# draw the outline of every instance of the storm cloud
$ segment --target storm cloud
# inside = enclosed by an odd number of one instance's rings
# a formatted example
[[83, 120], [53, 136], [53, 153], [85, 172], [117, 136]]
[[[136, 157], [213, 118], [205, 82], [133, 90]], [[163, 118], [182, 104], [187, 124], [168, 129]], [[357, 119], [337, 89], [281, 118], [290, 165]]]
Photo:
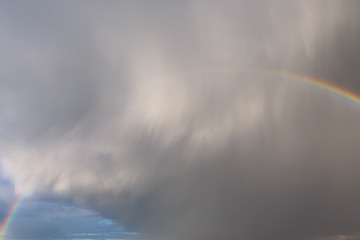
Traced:
[[[2, 176], [12, 182], [16, 192], [21, 192], [28, 181], [38, 175], [29, 194], [34, 197], [47, 195], [59, 200], [66, 199], [116, 222], [131, 232], [139, 232], [142, 239], [275, 239], [353, 239], [358, 237], [360, 217], [359, 162], [360, 110], [357, 104], [328, 91], [284, 76], [281, 72], [294, 72], [324, 80], [359, 93], [359, 53], [360, 32], [357, 28], [359, 3], [355, 1], [283, 1], [279, 0], [259, 1], [158, 1], [62, 1], [2, 2], [0, 10], [0, 77], [0, 115], [0, 139]], [[23, 220], [13, 230], [13, 235], [27, 224]], [[270, 69], [280, 73], [268, 75], [259, 69]], [[57, 232], [57, 224], [50, 224], [53, 233]], [[75, 237], [74, 226], [66, 225]], [[41, 235], [31, 231], [31, 238]], [[88, 229], [81, 224], [78, 229]]]

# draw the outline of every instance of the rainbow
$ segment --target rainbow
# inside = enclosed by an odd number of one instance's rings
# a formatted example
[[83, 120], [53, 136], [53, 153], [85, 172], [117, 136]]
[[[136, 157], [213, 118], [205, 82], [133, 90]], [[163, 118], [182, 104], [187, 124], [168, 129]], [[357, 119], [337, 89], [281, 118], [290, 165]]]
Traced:
[[0, 230], [0, 239], [3, 240], [6, 234], [8, 227], [10, 226], [13, 219], [19, 206], [21, 205], [22, 200], [23, 200], [26, 193], [26, 190], [30, 187], [27, 185], [31, 185], [31, 181], [32, 183], [31, 179], [29, 182], [21, 193], [16, 197], [7, 214], [1, 225]]
[[[20, 192], [16, 197], [15, 200], [10, 207], [5, 217], [0, 226], [0, 240], [4, 240], [7, 232], [13, 220], [16, 213], [25, 197], [38, 178], [45, 168], [50, 159], [52, 159], [51, 156], [55, 156], [59, 148], [58, 146], [50, 152], [49, 156], [45, 157], [46, 160], [42, 164], [29, 179], [25, 185]], [[60, 139], [60, 143], [64, 142], [70, 138], [80, 127], [84, 125], [84, 123], [90, 119], [94, 114], [87, 117], [84, 117], [74, 124], [74, 126]]]
[[280, 77], [287, 80], [291, 80], [305, 83], [309, 85], [314, 86], [341, 97], [341, 98], [346, 99], [360, 106], [360, 95], [353, 92], [335, 84], [313, 77], [301, 74], [293, 73], [285, 71], [272, 70], [266, 69], [257, 69], [259, 68], [253, 69], [249, 68], [238, 70], [240, 69], [234, 68], [235, 69], [229, 68], [231, 69], [224, 69], [221, 71], [206, 72], [191, 74], [193, 76], [216, 74], [223, 73], [223, 74], [238, 73], [256, 74], [274, 77]]
[[290, 79], [299, 81], [325, 90], [341, 97], [357, 104], [360, 105], [360, 96], [346, 89], [334, 84], [318, 79], [304, 75], [291, 73], [287, 72], [279, 72], [267, 70], [266, 70], [258, 72], [266, 75], [275, 76], [279, 76], [279, 75], [286, 79]]
[[[350, 91], [335, 84], [327, 82], [323, 80], [308, 76], [304, 75], [287, 72], [270, 70], [264, 70], [254, 69], [246, 70], [230, 69], [230, 70], [211, 72], [213, 73], [207, 73], [205, 74], [226, 73], [243, 73], [258, 74], [276, 77], [281, 77], [285, 79], [299, 81], [324, 90], [356, 104], [360, 106], [360, 96]], [[41, 172], [43, 171], [46, 165], [46, 161], [34, 174], [29, 180], [21, 192], [20, 192], [11, 206], [6, 216], [0, 226], [0, 240], [5, 240], [5, 237], [17, 211], [28, 191], [33, 186]], [[72, 129], [62, 138], [60, 142], [66, 141], [77, 129], [79, 129], [90, 116], [84, 118], [74, 125]], [[191, 74], [191, 76], [198, 76], [202, 74], [200, 73]], [[48, 162], [52, 157], [47, 157]]]

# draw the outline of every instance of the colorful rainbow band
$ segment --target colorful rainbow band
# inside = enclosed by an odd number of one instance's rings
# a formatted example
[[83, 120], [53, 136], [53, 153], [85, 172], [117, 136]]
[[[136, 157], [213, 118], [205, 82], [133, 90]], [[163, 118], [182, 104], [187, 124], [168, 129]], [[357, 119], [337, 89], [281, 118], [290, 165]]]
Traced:
[[[277, 77], [281, 77], [286, 79], [300, 81], [325, 90], [357, 104], [360, 105], [360, 96], [352, 92], [334, 84], [308, 76], [286, 72], [275, 71], [271, 70], [261, 70], [257, 69], [253, 70], [229, 70], [225, 71], [215, 72], [213, 73], [250, 73], [259, 74]], [[45, 167], [46, 161], [40, 168], [39, 170], [35, 172], [33, 176], [31, 177], [21, 193], [17, 197], [11, 206], [5, 218], [0, 226], [0, 240], [4, 240], [8, 229], [11, 224], [18, 209], [26, 194], [31, 187], [36, 181], [38, 177]], [[74, 127], [62, 138], [62, 142], [66, 141], [73, 133], [83, 125], [86, 119], [84, 119], [75, 124]], [[47, 161], [52, 158], [48, 157]]]
[[258, 71], [258, 72], [266, 75], [277, 76], [281, 76], [287, 79], [290, 79], [299, 81], [304, 82], [311, 85], [328, 91], [329, 92], [339, 96], [357, 104], [360, 104], [360, 96], [346, 89], [331, 83], [311, 77], [305, 75], [297, 74], [286, 72], [279, 72], [268, 70], [264, 70], [262, 71]]

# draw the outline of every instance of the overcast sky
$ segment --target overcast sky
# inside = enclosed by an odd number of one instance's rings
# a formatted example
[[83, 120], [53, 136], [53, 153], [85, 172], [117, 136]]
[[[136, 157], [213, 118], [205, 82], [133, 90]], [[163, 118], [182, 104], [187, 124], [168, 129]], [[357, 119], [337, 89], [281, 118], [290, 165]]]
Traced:
[[324, 89], [276, 74], [264, 74], [260, 69], [268, 69], [274, 72], [288, 72], [311, 76], [360, 94], [360, 0], [233, 0], [189, 1], [184, 0], [118, 1], [37, 1], [9, 1], [0, 1], [0, 222], [4, 220], [17, 195], [34, 179], [4, 239], [82, 239], [201, 240], [230, 239], [259, 240], [339, 240], [360, 239], [360, 106]]

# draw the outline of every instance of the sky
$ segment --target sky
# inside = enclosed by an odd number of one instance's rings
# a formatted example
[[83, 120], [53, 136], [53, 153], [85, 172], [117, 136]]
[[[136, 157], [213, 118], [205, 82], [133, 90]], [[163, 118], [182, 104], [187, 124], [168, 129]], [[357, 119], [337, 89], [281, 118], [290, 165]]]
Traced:
[[[360, 30], [358, 26], [360, 4], [359, 0], [208, 0], [91, 1], [4, 0], [0, 4], [0, 227], [4, 225], [12, 206], [17, 206], [6, 232], [1, 232], [1, 240], [59, 239], [201, 240], [226, 239], [263, 240], [360, 240], [360, 160], [360, 103], [304, 81], [304, 76], [360, 95]], [[21, 204], [16, 204], [19, 195]]]

